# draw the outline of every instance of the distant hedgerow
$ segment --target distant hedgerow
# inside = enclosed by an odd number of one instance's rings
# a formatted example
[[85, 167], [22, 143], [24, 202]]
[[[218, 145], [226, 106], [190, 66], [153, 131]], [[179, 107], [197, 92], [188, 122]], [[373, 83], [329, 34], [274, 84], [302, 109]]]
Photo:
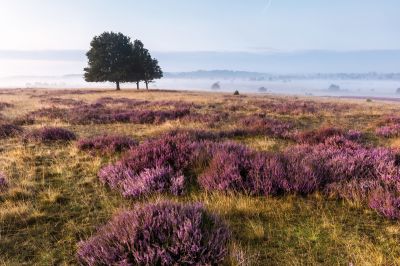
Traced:
[[104, 135], [102, 136], [98, 136], [79, 140], [77, 145], [80, 150], [85, 151], [92, 153], [108, 154], [117, 152], [121, 152], [129, 149], [139, 144], [131, 138], [126, 136], [110, 135]]
[[228, 253], [229, 230], [222, 220], [206, 211], [200, 204], [189, 204], [185, 205], [171, 202], [163, 202], [155, 204], [146, 204], [120, 214], [115, 217], [88, 240], [79, 244], [77, 258], [80, 264], [85, 265], [219, 265], [223, 262]]
[[24, 139], [27, 141], [31, 140], [35, 141], [44, 142], [67, 141], [71, 141], [76, 139], [76, 135], [73, 132], [63, 128], [55, 127], [43, 127], [45, 128], [37, 129], [33, 130], [25, 135]]

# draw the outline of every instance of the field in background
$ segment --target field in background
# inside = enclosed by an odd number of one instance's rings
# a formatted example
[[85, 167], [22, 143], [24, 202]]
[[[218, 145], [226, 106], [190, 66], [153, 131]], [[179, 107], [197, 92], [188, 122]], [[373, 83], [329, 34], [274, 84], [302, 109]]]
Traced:
[[[182, 202], [202, 202], [211, 211], [220, 215], [228, 224], [233, 236], [230, 246], [230, 257], [227, 263], [234, 265], [347, 265], [400, 265], [400, 223], [381, 216], [375, 211], [360, 203], [326, 197], [318, 192], [309, 195], [253, 196], [234, 193], [215, 193], [193, 190], [183, 196], [158, 195], [136, 200], [128, 199], [98, 182], [97, 173], [101, 167], [118, 159], [121, 154], [93, 155], [79, 151], [75, 141], [67, 144], [47, 144], [24, 142], [21, 136], [0, 140], [0, 170], [8, 176], [9, 190], [0, 195], [0, 265], [55, 265], [76, 263], [75, 258], [77, 243], [88, 238], [114, 214], [140, 202], [155, 201], [166, 199]], [[195, 92], [123, 90], [119, 92], [108, 90], [6, 90], [0, 91], [0, 102], [13, 104], [1, 111], [3, 121], [17, 121], [42, 108], [54, 106], [72, 108], [60, 99], [82, 101], [89, 104], [106, 97], [169, 102], [182, 102], [194, 104], [197, 113], [207, 117], [227, 113], [227, 119], [217, 119], [211, 123], [208, 119], [189, 119], [181, 118], [154, 123], [73, 123], [58, 118], [38, 117], [31, 123], [23, 123], [24, 132], [45, 126], [63, 127], [72, 131], [80, 138], [106, 134], [127, 135], [140, 142], [173, 130], [202, 130], [217, 132], [238, 128], [235, 118], [261, 114], [276, 119], [292, 123], [298, 131], [304, 131], [327, 127], [362, 131], [370, 145], [400, 148], [400, 138], [381, 138], [376, 136], [375, 131], [384, 117], [400, 112], [399, 104], [360, 100], [316, 98], [305, 98], [264, 95], [246, 95], [234, 96], [230, 94]], [[256, 134], [246, 136], [232, 135], [225, 138], [245, 145], [257, 151], [281, 151], [294, 144], [293, 140], [276, 136]], [[264, 103], [276, 103], [278, 107], [273, 109], [264, 108]], [[281, 110], [278, 105], [286, 102], [290, 104]], [[290, 103], [299, 109], [291, 109]]]

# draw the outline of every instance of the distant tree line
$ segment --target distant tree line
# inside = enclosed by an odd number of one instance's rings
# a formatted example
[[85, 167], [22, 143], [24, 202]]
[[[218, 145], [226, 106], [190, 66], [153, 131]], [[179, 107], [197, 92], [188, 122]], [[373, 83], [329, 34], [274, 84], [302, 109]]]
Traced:
[[139, 90], [140, 82], [144, 82], [147, 90], [149, 87], [149, 83], [155, 80], [163, 77], [163, 73], [158, 63], [157, 59], [153, 58], [148, 50], [144, 48], [143, 44], [140, 40], [136, 40], [132, 43], [130, 38], [121, 33], [105, 32], [100, 35], [94, 37], [90, 44], [92, 48], [87, 52], [88, 62], [88, 67], [84, 69], [84, 76], [86, 81], [91, 82], [103, 82], [107, 81], [116, 83], [116, 89], [120, 91], [120, 83], [131, 82], [135, 82]]

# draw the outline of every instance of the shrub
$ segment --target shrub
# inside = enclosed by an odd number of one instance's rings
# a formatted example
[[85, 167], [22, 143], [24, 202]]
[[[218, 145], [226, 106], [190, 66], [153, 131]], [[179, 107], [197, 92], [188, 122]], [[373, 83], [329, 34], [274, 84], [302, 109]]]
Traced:
[[229, 143], [215, 144], [210, 151], [211, 161], [205, 171], [198, 177], [198, 181], [202, 188], [209, 191], [221, 191], [226, 192], [230, 191], [234, 192], [245, 193], [251, 195], [269, 195], [276, 194], [286, 185], [285, 180], [285, 171], [282, 157], [278, 154], [269, 154], [253, 152], [244, 146], [227, 142]]
[[184, 190], [185, 180], [184, 176], [181, 174], [175, 174], [172, 168], [168, 167], [157, 167], [152, 169], [146, 169], [138, 175], [133, 175], [132, 172], [128, 171], [125, 172], [125, 177], [121, 185], [121, 187], [124, 196], [131, 197], [137, 197], [150, 195], [156, 193], [160, 193], [169, 192], [175, 195], [179, 195], [183, 193]]
[[71, 106], [75, 106], [84, 105], [85, 103], [84, 101], [80, 100], [76, 100], [68, 98], [64, 98], [53, 97], [46, 99], [42, 99], [41, 102], [44, 103], [52, 104], [57, 105]]
[[362, 142], [364, 138], [364, 134], [357, 130], [350, 130], [347, 132], [341, 129], [332, 127], [323, 127], [316, 130], [313, 130], [301, 132], [297, 132], [293, 133], [290, 137], [297, 142], [301, 143], [316, 144], [322, 143], [326, 140], [332, 137], [339, 137], [347, 139], [353, 141], [358, 142]]
[[127, 211], [116, 216], [95, 235], [88, 240], [79, 244], [77, 255], [78, 261], [83, 265], [218, 265], [222, 263], [228, 252], [227, 246], [230, 234], [225, 224], [217, 216], [208, 213], [200, 204], [191, 204], [185, 205], [168, 202], [153, 204], [147, 204], [136, 208], [131, 211]]
[[263, 100], [253, 101], [252, 104], [257, 106], [263, 110], [263, 111], [281, 114], [288, 115], [297, 115], [312, 114], [320, 112], [342, 112], [350, 109], [352, 107], [348, 104], [342, 104], [323, 102], [319, 102], [307, 100], [305, 101], [299, 100], [279, 99], [267, 100], [269, 101]]
[[289, 131], [293, 128], [293, 124], [289, 122], [282, 121], [257, 115], [253, 115], [242, 119], [239, 121], [239, 125], [245, 128], [244, 130], [247, 134], [252, 135], [262, 134], [269, 135], [275, 137], [286, 137], [289, 135]]
[[390, 125], [377, 128], [376, 130], [376, 134], [381, 137], [387, 138], [399, 136], [400, 134], [400, 124], [394, 124]]
[[341, 129], [330, 127], [324, 127], [316, 130], [314, 130], [302, 132], [297, 133], [294, 138], [297, 142], [304, 143], [316, 144], [324, 142], [327, 138], [335, 136], [343, 136], [345, 132]]
[[[322, 192], [330, 196], [352, 200], [368, 202], [373, 192], [384, 185], [384, 191], [393, 191], [400, 196], [400, 156], [394, 149], [366, 147], [349, 139], [360, 137], [360, 132], [348, 132], [343, 136], [331, 134], [319, 134], [315, 139], [321, 143], [305, 143], [292, 146], [281, 152], [272, 153], [256, 152], [251, 150], [245, 146], [231, 142], [222, 143], [217, 141], [221, 138], [220, 132], [214, 133], [194, 130], [185, 132], [174, 131], [159, 138], [147, 141], [138, 146], [133, 148], [117, 163], [103, 168], [99, 173], [100, 180], [114, 189], [120, 190], [125, 196], [136, 197], [166, 192], [179, 195], [185, 191], [185, 187], [189, 182], [188, 177], [195, 176], [200, 187], [208, 191], [214, 191], [244, 193], [251, 195], [276, 195], [284, 193], [293, 193], [305, 195], [318, 191]], [[327, 132], [338, 132], [333, 130]]]
[[251, 165], [251, 151], [244, 146], [233, 143], [224, 143], [226, 144], [216, 145], [211, 150], [212, 158], [208, 167], [202, 175], [200, 175], [198, 179], [200, 184], [204, 189], [208, 190], [229, 191], [243, 192], [249, 189], [248, 185], [250, 181], [248, 175]]
[[1, 124], [0, 127], [0, 139], [2, 139], [16, 136], [22, 133], [23, 129], [20, 127], [16, 125], [12, 124]]
[[179, 133], [177, 134], [166, 134], [156, 139], [147, 141], [135, 148], [130, 150], [122, 159], [123, 164], [131, 169], [135, 174], [139, 173], [145, 169], [149, 169], [164, 166], [170, 166], [174, 171], [185, 170], [191, 163], [194, 155], [194, 151], [197, 149], [198, 143], [187, 133]]
[[25, 141], [32, 140], [42, 142], [46, 142], [65, 141], [71, 141], [76, 139], [76, 135], [72, 132], [66, 129], [55, 127], [45, 127], [43, 128], [34, 130], [25, 135]]
[[8, 187], [8, 183], [6, 177], [4, 173], [0, 172], [0, 192], [4, 192], [6, 191]]
[[176, 134], [169, 134], [154, 140], [150, 140], [145, 142], [126, 153], [122, 160], [113, 165], [107, 166], [100, 170], [99, 175], [100, 180], [114, 189], [119, 189], [125, 195], [134, 197], [144, 195], [149, 195], [153, 193], [168, 192], [177, 195], [183, 193], [184, 187], [187, 182], [184, 176], [184, 172], [188, 169], [193, 159], [199, 144], [194, 141], [188, 133], [178, 133]]
[[237, 96], [240, 95], [238, 90], [236, 90], [233, 95]]
[[375, 210], [382, 215], [390, 219], [400, 219], [400, 195], [385, 189], [380, 188], [373, 192], [371, 197], [369, 201], [369, 206], [373, 209]]
[[96, 104], [85, 105], [68, 108], [59, 108], [55, 107], [47, 108], [43, 108], [31, 113], [31, 116], [46, 117], [52, 119], [59, 119], [66, 122], [74, 124], [97, 124], [122, 123], [133, 123], [146, 124], [161, 123], [170, 120], [178, 119], [187, 115], [190, 113], [190, 109], [186, 108], [178, 108], [171, 110], [142, 110], [122, 108], [111, 108], [99, 103], [94, 103]]
[[107, 97], [103, 97], [99, 99], [95, 102], [104, 105], [108, 104], [119, 105], [117, 104], [128, 106], [136, 106], [143, 105], [149, 103], [148, 101], [135, 99], [125, 98], [117, 98]]
[[98, 136], [90, 138], [82, 139], [78, 142], [78, 148], [83, 151], [87, 151], [93, 153], [108, 154], [117, 152], [121, 152], [129, 149], [137, 145], [137, 142], [131, 138], [126, 136], [108, 135], [104, 135], [102, 136]]
[[0, 102], [0, 110], [3, 110], [4, 109], [13, 107], [15, 105], [8, 103], [4, 102]]

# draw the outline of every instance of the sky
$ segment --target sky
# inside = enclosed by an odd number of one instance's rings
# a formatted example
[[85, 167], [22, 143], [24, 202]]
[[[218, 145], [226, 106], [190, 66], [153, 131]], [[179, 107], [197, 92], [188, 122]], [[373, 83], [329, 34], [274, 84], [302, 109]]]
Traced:
[[224, 51], [271, 52], [311, 50], [332, 50], [339, 51], [400, 49], [400, 1], [395, 0], [236, 0], [75, 0], [0, 0], [0, 50], [87, 50], [93, 36], [105, 31], [119, 31], [136, 39], [141, 39], [151, 51], [168, 52], [175, 51]]

